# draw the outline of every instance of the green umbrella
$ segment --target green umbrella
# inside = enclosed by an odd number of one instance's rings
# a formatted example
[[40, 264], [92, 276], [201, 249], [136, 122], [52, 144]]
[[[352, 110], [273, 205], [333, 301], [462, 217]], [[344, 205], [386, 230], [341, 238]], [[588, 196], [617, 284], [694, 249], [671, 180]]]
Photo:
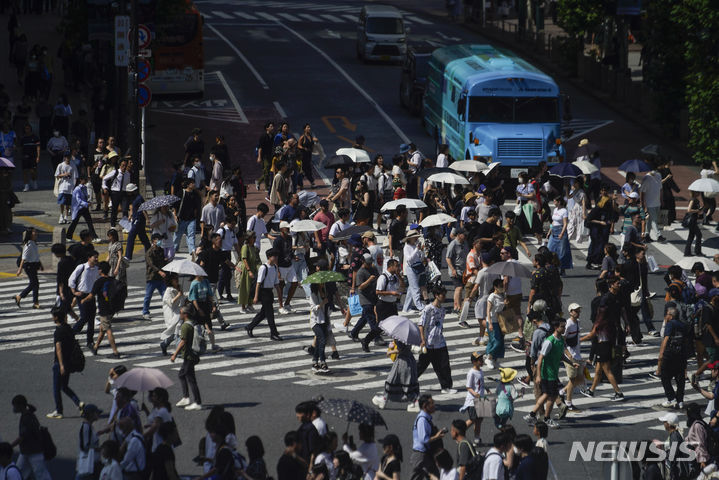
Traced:
[[533, 222], [534, 206], [529, 201], [522, 206], [522, 211], [527, 221], [530, 228], [532, 227]]
[[308, 276], [301, 284], [309, 284], [316, 283], [320, 284], [324, 283], [342, 281], [346, 280], [346, 276], [338, 272], [330, 271], [318, 271]]

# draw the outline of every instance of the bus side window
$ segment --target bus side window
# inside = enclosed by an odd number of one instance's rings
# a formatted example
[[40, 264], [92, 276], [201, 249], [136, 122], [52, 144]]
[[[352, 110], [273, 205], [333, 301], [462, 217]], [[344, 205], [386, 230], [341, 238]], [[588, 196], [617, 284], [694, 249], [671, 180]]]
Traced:
[[452, 85], [451, 94], [451, 102], [454, 103], [455, 101], [456, 93], [456, 89], [454, 85]]
[[460, 119], [463, 119], [464, 117], [465, 112], [466, 108], [466, 101], [467, 99], [466, 95], [462, 95], [459, 99], [457, 105], [457, 114]]

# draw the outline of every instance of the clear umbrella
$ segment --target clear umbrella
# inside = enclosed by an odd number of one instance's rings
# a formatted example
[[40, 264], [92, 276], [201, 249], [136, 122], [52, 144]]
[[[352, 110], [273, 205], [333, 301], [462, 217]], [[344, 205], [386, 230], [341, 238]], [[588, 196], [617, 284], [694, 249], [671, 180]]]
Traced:
[[399, 205], [403, 205], [409, 209], [425, 208], [428, 206], [422, 200], [410, 198], [405, 198], [401, 199], [395, 200], [385, 203], [381, 208], [381, 212], [391, 211], [395, 210]]
[[453, 223], [457, 220], [453, 217], [444, 213], [439, 213], [437, 214], [429, 215], [421, 221], [419, 225], [423, 227], [423, 228], [427, 228], [432, 226], [445, 225], [449, 223]]

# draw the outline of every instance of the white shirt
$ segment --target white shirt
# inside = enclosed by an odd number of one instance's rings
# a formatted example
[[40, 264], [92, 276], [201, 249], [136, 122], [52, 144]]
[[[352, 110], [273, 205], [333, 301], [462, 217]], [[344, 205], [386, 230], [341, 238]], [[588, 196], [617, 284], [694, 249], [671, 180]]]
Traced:
[[222, 251], [232, 251], [238, 243], [235, 233], [229, 226], [225, 225], [217, 230], [216, 233], [222, 237], [221, 245]]
[[327, 434], [327, 425], [325, 421], [320, 417], [316, 417], [312, 422], [315, 427], [317, 430], [320, 436], [323, 436]]
[[452, 468], [449, 470], [440, 469], [440, 473], [439, 480], [457, 480], [458, 478], [458, 472], [456, 468]]
[[[485, 395], [484, 386], [484, 376], [482, 371], [470, 368], [467, 374], [466, 381], [466, 388], [470, 388], [481, 396]], [[463, 411], [470, 407], [474, 406], [474, 401], [475, 397], [467, 390], [464, 403], [460, 410]]]
[[40, 262], [38, 247], [35, 241], [30, 240], [23, 246], [22, 255], [22, 259], [27, 263], [36, 263]]
[[712, 169], [702, 169], [700, 172], [700, 177], [703, 178], [713, 178], [715, 174], [715, 171]]
[[422, 159], [422, 155], [420, 151], [416, 149], [408, 159], [408, 163], [411, 173], [415, 173], [419, 167]]
[[412, 264], [422, 261], [424, 258], [424, 254], [423, 250], [419, 246], [419, 240], [413, 245], [406, 243], [403, 249], [403, 269], [405, 272], [409, 269]]
[[405, 184], [406, 186], [406, 178], [404, 173], [400, 167], [401, 166], [395, 165], [392, 168], [391, 173], [393, 178], [398, 177], [404, 186]]
[[57, 179], [60, 175], [69, 174], [69, 176], [60, 178], [58, 185], [58, 193], [63, 194], [71, 194], [74, 188], [78, 174], [77, 170], [74, 165], [63, 162], [56, 167], [55, 176]]
[[[126, 187], [130, 182], [130, 176], [129, 172], [119, 172], [118, 170], [114, 170], [107, 174], [103, 179], [103, 187], [112, 191], [119, 192], [124, 191]], [[111, 184], [107, 183], [111, 181]]]
[[504, 472], [503, 455], [496, 448], [492, 447], [485, 456], [482, 475], [482, 480], [504, 480]]
[[499, 295], [496, 293], [491, 293], [487, 300], [487, 305], [490, 305], [490, 322], [494, 323], [498, 322], [498, 315], [504, 308], [504, 295]]
[[248, 219], [246, 229], [248, 231], [255, 231], [255, 246], [258, 250], [261, 245], [261, 239], [267, 234], [267, 230], [265, 221], [261, 217], [260, 219], [257, 215], [253, 215]]
[[[171, 422], [173, 419], [167, 408], [163, 407], [158, 408], [154, 408], [150, 414], [147, 419], [149, 423], [154, 423], [158, 418], [163, 423]], [[152, 443], [152, 451], [154, 452], [158, 446], [158, 445], [162, 443], [162, 439], [159, 434], [157, 430], [156, 430], [153, 436]]]
[[127, 438], [127, 450], [120, 464], [123, 470], [127, 472], [138, 472], [144, 470], [145, 466], [145, 450], [142, 435], [133, 430]]
[[445, 315], [445, 311], [444, 307], [435, 307], [433, 303], [430, 303], [422, 310], [420, 318], [420, 324], [423, 328], [427, 348], [441, 348], [446, 346], [446, 342], [443, 333], [443, 324]]
[[206, 181], [205, 176], [204, 169], [200, 166], [194, 166], [187, 172], [187, 177], [190, 179], [194, 179], [197, 187], [200, 187]]
[[158, 210], [150, 217], [150, 224], [159, 223], [154, 227], [152, 229], [152, 234], [159, 233], [157, 234], [163, 235], [163, 239], [161, 240], [161, 244], [164, 249], [173, 246], [173, 237], [174, 233], [169, 230], [171, 226], [178, 226], [172, 214], [165, 214]]
[[278, 271], [278, 266], [271, 266], [267, 264], [263, 264], [258, 270], [258, 274], [257, 281], [261, 283], [261, 288], [274, 288], [274, 286], [279, 284]]
[[644, 194], [644, 201], [646, 208], [657, 208], [661, 206], [661, 199], [660, 201], [662, 187], [660, 174], [655, 171], [647, 173], [644, 177], [639, 191]]
[[95, 282], [99, 277], [99, 271], [97, 266], [91, 267], [88, 262], [77, 266], [70, 276], [68, 284], [71, 288], [83, 293], [91, 293], [93, 287]]
[[[377, 280], [376, 287], [376, 291], [399, 291], [399, 280], [397, 276], [392, 274], [386, 273], [382, 273]], [[391, 295], [378, 295], [378, 299], [384, 302], [395, 303], [398, 299], [398, 297]]]
[[556, 208], [552, 214], [552, 227], [559, 227], [563, 226], [563, 219], [568, 217], [568, 212], [566, 208]]
[[446, 154], [440, 153], [437, 158], [436, 163], [436, 167], [439, 168], [444, 168], [448, 167], [448, 162]]
[[0, 470], [0, 477], [4, 480], [23, 480], [19, 470], [13, 461], [8, 466]]
[[329, 236], [335, 237], [339, 236], [342, 231], [346, 228], [347, 228], [348, 224], [343, 222], [342, 220], [337, 220], [336, 222], [332, 224], [328, 233]]
[[99, 480], [123, 480], [122, 470], [118, 462], [113, 459], [109, 465], [105, 465], [101, 471], [100, 475]]
[[572, 347], [567, 344], [566, 339], [576, 336], [579, 337], [580, 329], [579, 322], [575, 322], [571, 317], [567, 319], [566, 325], [565, 336], [564, 334], [565, 342], [565, 346], [570, 353], [571, 353], [574, 360], [582, 360], [581, 353], [580, 343], [578, 341], [576, 346]]
[[378, 270], [383, 270], [384, 258], [384, 254], [380, 245], [372, 245], [367, 248], [373, 259], [373, 263], [378, 267]]
[[375, 474], [379, 468], [379, 456], [376, 443], [372, 442], [372, 443], [363, 442], [358, 446], [357, 450], [351, 451], [345, 443], [342, 449], [348, 452], [352, 461], [360, 466], [365, 474], [364, 479], [373, 479]]
[[322, 298], [317, 294], [311, 293], [309, 298], [310, 308], [310, 323], [312, 326], [326, 323], [326, 317], [325, 312], [324, 305], [321, 305]]

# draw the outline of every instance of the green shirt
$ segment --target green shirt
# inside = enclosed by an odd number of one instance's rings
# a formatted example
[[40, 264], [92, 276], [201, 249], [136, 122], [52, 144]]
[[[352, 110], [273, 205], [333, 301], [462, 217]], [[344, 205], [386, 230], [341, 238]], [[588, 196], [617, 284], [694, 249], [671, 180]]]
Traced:
[[504, 247], [508, 246], [517, 249], [518, 241], [522, 238], [522, 234], [520, 230], [517, 225], [513, 225], [509, 230], [505, 230]]
[[184, 360], [194, 359], [198, 356], [192, 351], [192, 345], [194, 337], [194, 327], [192, 322], [187, 321], [182, 324], [180, 332], [180, 338], [184, 341], [184, 345], [180, 353]]
[[[544, 357], [541, 367], [541, 379], [546, 380], [558, 380], [560, 364], [564, 353], [564, 340], [561, 338], [557, 338], [553, 335], [549, 335], [546, 339], [542, 346], [541, 353]], [[549, 345], [547, 348], [547, 342]]]

